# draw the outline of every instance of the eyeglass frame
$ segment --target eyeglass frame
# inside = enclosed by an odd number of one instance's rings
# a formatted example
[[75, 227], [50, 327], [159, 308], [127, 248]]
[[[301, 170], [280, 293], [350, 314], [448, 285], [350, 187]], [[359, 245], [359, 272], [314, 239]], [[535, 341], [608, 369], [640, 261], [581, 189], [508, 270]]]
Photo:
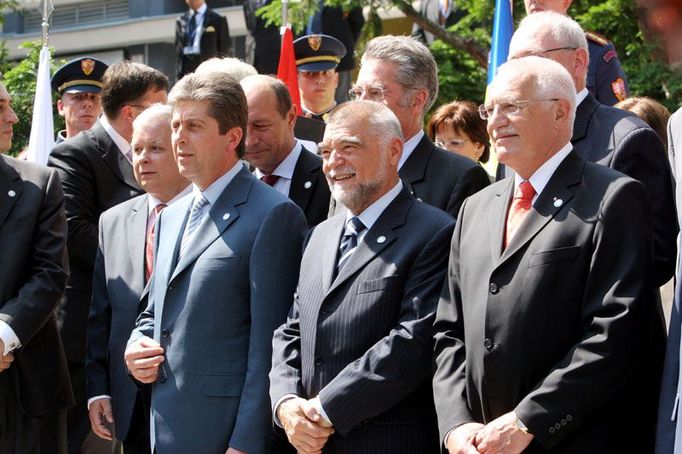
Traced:
[[[531, 103], [536, 102], [558, 101], [561, 98], [548, 98], [546, 99], [536, 99], [528, 100], [510, 101], [506, 101], [503, 103], [516, 108], [512, 111], [503, 112], [504, 115], [515, 115], [517, 114]], [[478, 110], [480, 118], [484, 120], [487, 120], [493, 115], [495, 106], [499, 106], [499, 104], [494, 104], [492, 112], [487, 109], [484, 103], [478, 106]]]
[[[359, 99], [368, 91], [359, 86], [353, 86], [348, 92], [349, 97], [352, 102]], [[379, 97], [371, 97], [367, 99], [377, 101], [382, 101], [385, 97], [386, 93], [390, 89], [383, 87], [373, 87], [370, 89], [379, 91], [382, 95]]]

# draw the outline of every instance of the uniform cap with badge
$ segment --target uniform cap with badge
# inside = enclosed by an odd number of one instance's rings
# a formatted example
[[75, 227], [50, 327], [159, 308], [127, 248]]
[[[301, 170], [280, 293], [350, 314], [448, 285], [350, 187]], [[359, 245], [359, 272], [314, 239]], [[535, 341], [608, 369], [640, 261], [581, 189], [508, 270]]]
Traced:
[[336, 68], [342, 58], [346, 55], [347, 51], [343, 43], [337, 39], [328, 35], [318, 34], [302, 36], [294, 41], [294, 49], [297, 67], [298, 71], [311, 72], [320, 72], [330, 70]]
[[53, 91], [57, 92], [60, 96], [64, 93], [79, 93], [83, 92], [92, 93], [100, 93], [103, 86], [102, 80], [104, 73], [108, 67], [106, 63], [91, 57], [82, 57], [70, 61], [61, 66], [54, 74], [51, 80], [51, 86]]

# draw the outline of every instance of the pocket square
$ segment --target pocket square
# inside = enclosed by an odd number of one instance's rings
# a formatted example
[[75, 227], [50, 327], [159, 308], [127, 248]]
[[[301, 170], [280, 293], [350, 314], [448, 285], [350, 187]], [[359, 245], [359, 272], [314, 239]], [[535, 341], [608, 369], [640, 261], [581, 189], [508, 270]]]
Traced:
[[213, 26], [210, 26], [206, 27], [204, 31], [205, 33], [214, 32], [216, 31], [214, 27]]

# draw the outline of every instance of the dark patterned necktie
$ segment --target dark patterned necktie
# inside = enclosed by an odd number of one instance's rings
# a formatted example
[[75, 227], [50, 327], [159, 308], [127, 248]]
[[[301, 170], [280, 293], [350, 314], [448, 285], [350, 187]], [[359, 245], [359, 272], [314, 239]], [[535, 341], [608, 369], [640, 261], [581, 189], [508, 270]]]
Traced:
[[359, 233], [363, 231], [366, 227], [365, 226], [358, 217], [353, 217], [347, 222], [346, 227], [339, 246], [339, 257], [337, 267], [337, 275], [348, 261], [354, 250], [357, 246], [357, 241]]
[[274, 186], [279, 179], [280, 177], [276, 175], [271, 174], [269, 175], [263, 175], [260, 179], [267, 184], [271, 186]]
[[196, 20], [196, 15], [197, 15], [196, 11], [192, 11], [192, 13], [188, 24], [186, 38], [186, 46], [193, 46], [195, 38], [197, 25]]

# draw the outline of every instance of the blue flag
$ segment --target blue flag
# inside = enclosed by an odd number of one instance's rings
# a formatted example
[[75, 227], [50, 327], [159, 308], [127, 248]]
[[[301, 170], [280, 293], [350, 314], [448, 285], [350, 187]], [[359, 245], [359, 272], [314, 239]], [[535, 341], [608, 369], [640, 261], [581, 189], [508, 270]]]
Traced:
[[509, 45], [513, 32], [512, 0], [496, 0], [495, 4], [494, 19], [490, 53], [488, 57], [488, 69], [487, 84], [489, 85], [497, 72], [497, 68], [507, 60], [509, 49]]

